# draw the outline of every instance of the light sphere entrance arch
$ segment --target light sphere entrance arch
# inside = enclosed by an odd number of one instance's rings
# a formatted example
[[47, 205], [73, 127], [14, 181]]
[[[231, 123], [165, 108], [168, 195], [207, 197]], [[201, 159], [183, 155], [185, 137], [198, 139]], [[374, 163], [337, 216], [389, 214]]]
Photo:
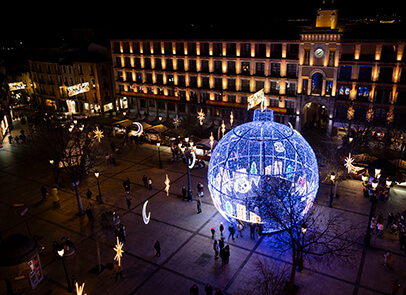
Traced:
[[[279, 210], [284, 221], [284, 214], [289, 214], [288, 210], [294, 210], [304, 217], [312, 205], [318, 191], [319, 181], [317, 161], [312, 148], [300, 134], [288, 126], [273, 121], [273, 110], [267, 109], [263, 111], [256, 109], [254, 113], [254, 121], [236, 127], [227, 133], [218, 143], [212, 154], [208, 171], [208, 185], [214, 205], [225, 218], [231, 221], [237, 219], [246, 222], [252, 222], [261, 224], [263, 233], [270, 233], [279, 231], [284, 227], [280, 220], [272, 213]], [[283, 212], [288, 203], [290, 208]]]

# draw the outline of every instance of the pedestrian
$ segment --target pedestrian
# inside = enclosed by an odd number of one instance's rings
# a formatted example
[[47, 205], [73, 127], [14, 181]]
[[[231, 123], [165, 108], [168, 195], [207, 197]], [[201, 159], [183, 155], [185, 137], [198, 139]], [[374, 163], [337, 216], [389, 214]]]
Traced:
[[60, 206], [60, 200], [58, 192], [58, 189], [55, 185], [52, 189], [53, 203], [53, 205], [55, 208], [59, 208]]
[[197, 186], [198, 196], [200, 197], [204, 197], [203, 189], [203, 185], [200, 181]]
[[129, 196], [126, 196], [126, 201], [127, 207], [129, 212], [131, 212], [131, 199], [133, 199]]
[[43, 185], [40, 190], [42, 195], [42, 199], [41, 202], [47, 201], [46, 200], [47, 196], [49, 195], [47, 190]]
[[256, 240], [255, 239], [255, 225], [256, 224], [252, 223], [250, 225], [250, 239]]
[[221, 236], [223, 236], [223, 233], [224, 227], [221, 221], [219, 229], [221, 233]]
[[86, 214], [88, 218], [88, 220], [91, 225], [91, 230], [93, 233], [94, 229], [94, 216], [91, 208], [89, 207], [91, 206], [88, 206], [85, 211]]
[[370, 233], [373, 234], [376, 228], [376, 222], [375, 217], [372, 217], [371, 220], [370, 229]]
[[125, 190], [125, 193], [129, 193], [130, 191], [130, 184], [131, 184], [129, 179], [127, 176], [123, 183], [123, 186]]
[[121, 264], [120, 266], [117, 260], [114, 265], [115, 277], [115, 282], [117, 282], [118, 275], [119, 277], [120, 275], [120, 279], [123, 279], [122, 270]]
[[238, 236], [243, 237], [242, 234], [243, 227], [241, 223], [238, 223], [237, 226], [238, 233], [237, 234], [237, 239], [238, 237]]
[[209, 230], [211, 230], [212, 238], [213, 240], [215, 235], [215, 231], [214, 227], [210, 227], [212, 228]]
[[390, 268], [389, 262], [390, 263], [392, 258], [392, 254], [390, 250], [386, 250], [388, 251], [384, 254], [384, 266], [388, 268]]
[[151, 191], [152, 189], [152, 181], [151, 177], [149, 177], [148, 182], [148, 186]]
[[215, 259], [218, 259], [219, 255], [219, 246], [216, 239], [215, 241], [214, 239], [213, 245], [213, 249], [215, 253]]
[[390, 228], [392, 224], [395, 219], [395, 217], [393, 213], [394, 212], [389, 212], [388, 215], [387, 222], [385, 228], [386, 229]]
[[216, 291], [214, 295], [222, 295], [222, 291], [218, 288], [216, 288]]
[[221, 263], [222, 261], [221, 266], [224, 266], [226, 263], [226, 252], [225, 248], [221, 248], [223, 249], [220, 249], [220, 253]]
[[228, 239], [229, 239], [231, 235], [232, 239], [232, 240], [236, 240], [234, 239], [235, 229], [233, 223], [230, 223], [229, 228], [228, 226], [229, 234]]
[[182, 187], [182, 193], [183, 199], [185, 202], [186, 198], [186, 195], [187, 191], [185, 186]]
[[199, 290], [196, 284], [194, 284], [190, 289], [190, 295], [197, 295], [199, 294]]
[[148, 179], [146, 175], [143, 175], [142, 179], [143, 183], [146, 188], [148, 187]]
[[213, 288], [208, 282], [205, 286], [205, 290], [204, 288], [206, 295], [212, 295], [213, 293]]
[[161, 249], [159, 241], [156, 241], [154, 245], [155, 253], [155, 257], [160, 257], [161, 255]]
[[399, 279], [395, 279], [392, 284], [392, 293], [390, 294], [394, 295], [398, 295], [397, 294], [400, 289], [400, 286]]
[[11, 133], [8, 137], [8, 140], [9, 144], [12, 144], [13, 140], [13, 137]]
[[224, 248], [225, 244], [224, 241], [224, 237], [221, 237], [220, 241], [219, 239], [219, 245], [220, 251]]
[[224, 249], [225, 249], [225, 264], [228, 264], [229, 263], [230, 251], [229, 245], [226, 245]]
[[116, 239], [118, 238], [120, 242], [126, 242], [125, 237], [126, 237], [126, 233], [125, 228], [121, 223], [119, 226], [114, 232]]
[[92, 196], [92, 193], [88, 187], [88, 190], [86, 194], [87, 198], [90, 200]]
[[201, 200], [202, 199], [198, 198], [197, 203], [197, 214], [201, 213], [202, 212], [201, 207]]

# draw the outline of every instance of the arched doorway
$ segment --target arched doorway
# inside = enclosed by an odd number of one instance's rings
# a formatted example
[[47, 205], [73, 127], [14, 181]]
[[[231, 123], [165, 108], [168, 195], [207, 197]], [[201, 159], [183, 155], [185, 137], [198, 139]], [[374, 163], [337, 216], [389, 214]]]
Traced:
[[308, 102], [303, 108], [302, 111], [302, 130], [314, 128], [325, 129], [327, 128], [328, 120], [328, 112], [325, 106], [319, 103], [312, 102]]

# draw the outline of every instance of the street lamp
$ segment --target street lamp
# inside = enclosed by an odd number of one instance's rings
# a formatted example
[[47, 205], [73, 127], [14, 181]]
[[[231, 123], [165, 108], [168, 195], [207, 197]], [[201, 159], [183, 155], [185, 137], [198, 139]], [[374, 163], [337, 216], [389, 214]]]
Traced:
[[50, 159], [49, 162], [52, 168], [52, 170], [54, 178], [55, 184], [58, 184], [55, 171], [54, 164], [54, 160], [52, 159]]
[[96, 178], [98, 186], [98, 190], [99, 194], [96, 198], [98, 202], [99, 201], [101, 203], [103, 203], [102, 198], [101, 192], [100, 188], [99, 177], [100, 174], [98, 170], [95, 170], [94, 174]]
[[364, 245], [365, 247], [369, 247], [370, 245], [371, 235], [370, 230], [371, 221], [374, 214], [376, 201], [376, 189], [378, 185], [378, 179], [376, 178], [371, 182], [372, 189], [369, 193], [370, 197], [370, 202], [371, 204], [369, 217], [367, 229], [366, 233], [364, 237]]
[[333, 186], [335, 178], [335, 174], [333, 171], [330, 176], [331, 184], [330, 191], [329, 200], [328, 207], [332, 208], [333, 196]]
[[58, 254], [61, 258], [63, 265], [66, 278], [68, 288], [68, 292], [71, 293], [73, 291], [73, 287], [70, 279], [69, 276], [64, 259], [64, 248], [61, 248], [63, 249], [57, 251]]
[[156, 144], [158, 148], [158, 152], [159, 164], [159, 169], [162, 169], [163, 164], [161, 160], [160, 153], [160, 147], [161, 143], [159, 142], [156, 143]]
[[[193, 166], [195, 161], [195, 154], [192, 146], [189, 146], [188, 141], [189, 143], [189, 137], [186, 137], [185, 140], [186, 144], [187, 143], [186, 147], [185, 147], [180, 144], [179, 145], [180, 148], [186, 161], [187, 167], [188, 183], [188, 187], [187, 196], [189, 201], [193, 200], [192, 199], [192, 190], [191, 183], [190, 170]], [[191, 157], [193, 158], [192, 163], [190, 163], [190, 159]]]

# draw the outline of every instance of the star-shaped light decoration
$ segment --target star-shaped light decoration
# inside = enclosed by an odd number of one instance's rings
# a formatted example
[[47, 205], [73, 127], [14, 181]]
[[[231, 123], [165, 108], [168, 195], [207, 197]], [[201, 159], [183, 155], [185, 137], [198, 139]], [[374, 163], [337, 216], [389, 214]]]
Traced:
[[351, 153], [349, 153], [349, 156], [345, 158], [345, 162], [344, 166], [347, 168], [347, 172], [350, 173], [354, 170], [355, 166], [353, 164], [354, 160], [355, 159], [351, 157]]
[[178, 119], [178, 115], [177, 114], [175, 118], [173, 118], [173, 124], [176, 130], [180, 125], [182, 120], [179, 118]]
[[164, 182], [165, 186], [165, 190], [167, 194], [168, 197], [169, 195], [170, 181], [168, 177], [168, 174], [166, 174], [166, 178]]
[[99, 142], [102, 140], [100, 139], [104, 137], [103, 132], [103, 131], [98, 129], [98, 125], [96, 128], [97, 129], [93, 131], [94, 135], [94, 138], [98, 139]]
[[86, 295], [88, 294], [82, 292], [84, 292], [84, 287], [85, 283], [83, 283], [80, 287], [76, 281], [75, 285], [76, 287], [76, 291], [77, 295]]
[[116, 256], [115, 254], [114, 260], [118, 261], [118, 265], [121, 266], [121, 259], [122, 255], [124, 252], [122, 249], [124, 245], [121, 241], [120, 243], [118, 236], [117, 238], [117, 242], [114, 249], [116, 252]]
[[198, 117], [197, 117], [200, 123], [200, 125], [203, 125], [203, 121], [205, 120], [206, 116], [204, 112], [203, 113], [203, 109], [201, 109], [200, 112], [196, 113], [198, 114]]

